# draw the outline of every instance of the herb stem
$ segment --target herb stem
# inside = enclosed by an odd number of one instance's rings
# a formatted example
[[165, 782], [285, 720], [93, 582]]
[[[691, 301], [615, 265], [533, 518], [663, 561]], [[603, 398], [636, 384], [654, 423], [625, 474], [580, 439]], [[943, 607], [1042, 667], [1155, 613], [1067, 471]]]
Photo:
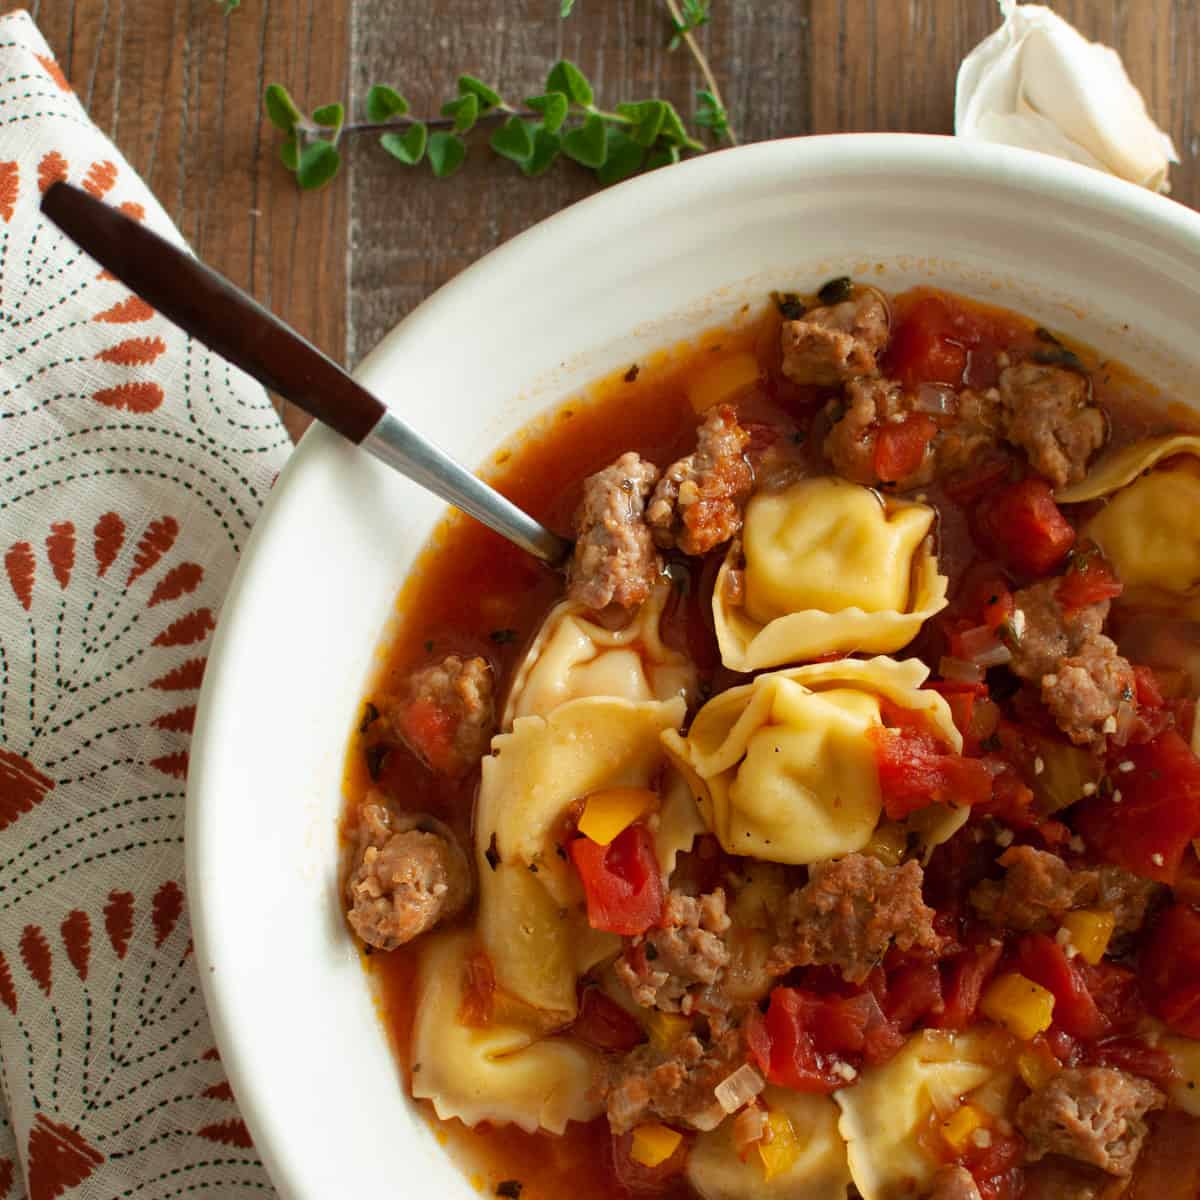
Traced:
[[[680, 34], [697, 64], [708, 89], [722, 110], [726, 107], [714, 74], [706, 56], [688, 27], [676, 0], [664, 0], [666, 7]], [[731, 145], [738, 146], [738, 139], [732, 126], [727, 126], [726, 133]]]
[[[382, 122], [348, 122], [341, 127], [340, 135], [380, 133], [402, 130], [415, 124], [422, 124], [431, 130], [452, 129], [456, 119], [452, 116], [441, 116], [426, 118], [406, 115]], [[540, 120], [540, 114], [528, 109], [512, 109], [505, 107], [496, 107], [478, 116], [478, 123], [494, 120], [506, 120], [511, 117], [529, 120]], [[318, 134], [329, 134], [334, 131], [325, 127], [314, 126], [312, 131]]]

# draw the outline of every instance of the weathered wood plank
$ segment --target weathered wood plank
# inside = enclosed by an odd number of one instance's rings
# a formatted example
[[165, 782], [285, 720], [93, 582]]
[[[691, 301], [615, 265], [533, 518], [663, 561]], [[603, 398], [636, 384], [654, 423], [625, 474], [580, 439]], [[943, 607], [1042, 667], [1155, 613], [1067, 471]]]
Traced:
[[[328, 101], [342, 94], [348, 78], [349, 0], [248, 0], [227, 20], [214, 0], [33, 0], [32, 12], [99, 127], [110, 134], [164, 204], [198, 253], [334, 355], [344, 354], [347, 206], [344, 180], [316, 195], [301, 196], [276, 159], [276, 136], [260, 117], [262, 88], [273, 79], [284, 80], [299, 93]], [[308, 422], [304, 415], [282, 405], [286, 424], [296, 434]]]

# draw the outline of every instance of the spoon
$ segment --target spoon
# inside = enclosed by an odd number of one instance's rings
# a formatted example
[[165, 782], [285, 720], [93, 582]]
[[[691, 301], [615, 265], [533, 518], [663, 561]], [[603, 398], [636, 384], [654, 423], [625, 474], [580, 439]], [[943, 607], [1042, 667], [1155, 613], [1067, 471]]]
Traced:
[[549, 530], [416, 432], [359, 383], [349, 373], [226, 278], [124, 214], [82, 190], [60, 181], [49, 186], [40, 204], [45, 215], [100, 264], [186, 333], [353, 443], [549, 565], [563, 567], [572, 550], [571, 543]]

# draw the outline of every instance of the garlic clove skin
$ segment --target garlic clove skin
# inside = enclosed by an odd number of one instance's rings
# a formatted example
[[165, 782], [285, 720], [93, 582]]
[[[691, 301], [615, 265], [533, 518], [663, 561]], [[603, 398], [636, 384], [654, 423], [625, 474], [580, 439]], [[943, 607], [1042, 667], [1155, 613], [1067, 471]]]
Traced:
[[1167, 191], [1169, 163], [1180, 161], [1171, 139], [1150, 119], [1143, 98], [1129, 79], [1119, 55], [1109, 47], [1088, 41], [1076, 29], [1043, 5], [1018, 5], [1015, 0], [999, 0], [1004, 23], [965, 58], [957, 75], [955, 133], [964, 138], [1010, 144], [1047, 153], [1099, 169], [1153, 190]]

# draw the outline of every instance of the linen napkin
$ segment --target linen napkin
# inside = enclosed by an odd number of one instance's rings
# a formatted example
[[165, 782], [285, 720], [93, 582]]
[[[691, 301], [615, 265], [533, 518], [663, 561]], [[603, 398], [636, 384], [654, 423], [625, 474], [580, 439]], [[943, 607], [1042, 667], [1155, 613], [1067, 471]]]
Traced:
[[39, 195], [54, 179], [68, 179], [180, 242], [167, 216], [112, 144], [93, 126], [29, 15], [17, 12], [0, 19], [0, 641], [0, 1200], [269, 1196], [272, 1189], [233, 1101], [208, 1026], [191, 946], [183, 884], [183, 809], [189, 738], [209, 638], [238, 554], [290, 444], [262, 389], [178, 331], [39, 216]]

